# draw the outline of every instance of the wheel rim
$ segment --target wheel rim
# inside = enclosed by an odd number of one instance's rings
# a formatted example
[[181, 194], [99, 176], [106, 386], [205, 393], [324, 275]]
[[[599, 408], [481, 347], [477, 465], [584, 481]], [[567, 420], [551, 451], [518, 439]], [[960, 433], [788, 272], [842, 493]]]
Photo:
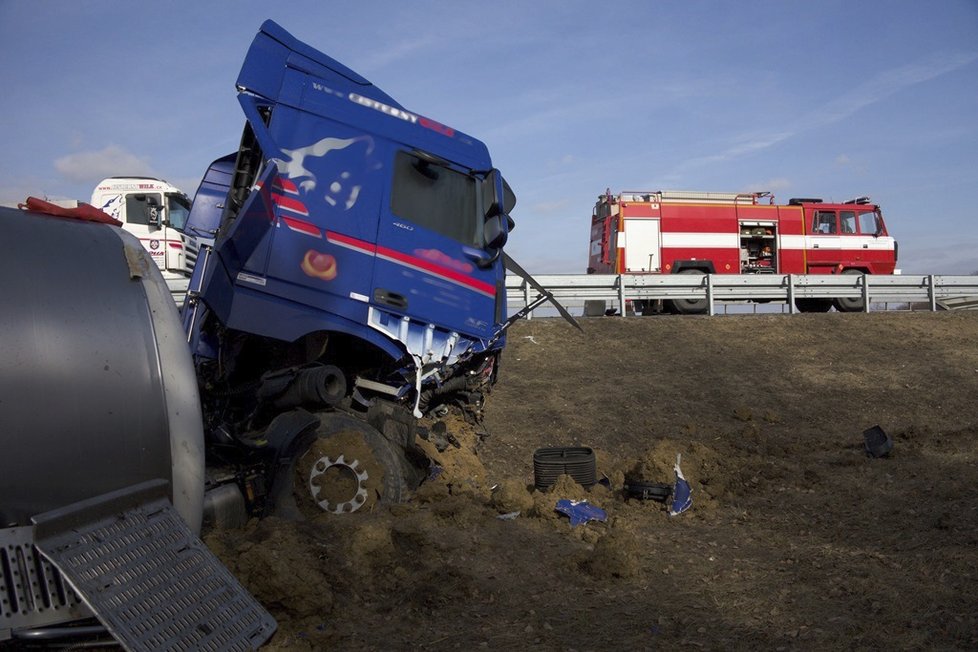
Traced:
[[358, 460], [347, 461], [342, 453], [335, 460], [325, 455], [314, 462], [310, 471], [308, 484], [313, 500], [321, 510], [337, 514], [350, 513], [356, 511], [366, 504], [368, 493], [366, 484], [369, 479], [369, 475], [366, 469], [360, 469]]

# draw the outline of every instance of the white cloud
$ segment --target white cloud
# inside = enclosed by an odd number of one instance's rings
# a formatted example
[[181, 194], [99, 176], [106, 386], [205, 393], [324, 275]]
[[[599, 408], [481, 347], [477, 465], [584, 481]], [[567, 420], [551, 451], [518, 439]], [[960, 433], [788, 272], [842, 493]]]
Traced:
[[6, 179], [6, 184], [0, 187], [0, 206], [15, 207], [31, 196], [43, 199], [76, 199], [65, 194], [63, 190], [55, 190], [56, 184], [50, 180], [37, 177], [28, 177], [20, 179]]
[[533, 204], [530, 208], [531, 212], [543, 215], [548, 215], [557, 213], [568, 212], [570, 205], [570, 199], [562, 199], [557, 201], [545, 202], [540, 202]]
[[112, 176], [156, 176], [150, 164], [146, 159], [137, 156], [116, 145], [110, 145], [100, 150], [77, 152], [54, 160], [54, 167], [65, 179], [72, 182], [89, 184], [93, 186], [101, 179]]
[[772, 193], [789, 188], [793, 185], [788, 179], [780, 177], [744, 185], [741, 190], [745, 192], [754, 192], [767, 191]]
[[970, 64], [978, 60], [978, 51], [953, 53], [942, 52], [933, 54], [920, 61], [884, 71], [865, 82], [807, 114], [775, 131], [766, 132], [760, 131], [739, 135], [731, 145], [717, 154], [690, 159], [679, 165], [680, 169], [712, 163], [721, 163], [774, 146], [801, 133], [833, 124], [844, 120], [862, 109], [910, 87], [930, 80]]
[[848, 155], [843, 153], [836, 157], [835, 163], [840, 166], [844, 166], [850, 163], [852, 161]]
[[368, 55], [357, 60], [356, 69], [368, 72], [372, 72], [383, 68], [394, 62], [402, 60], [410, 60], [414, 54], [434, 44], [435, 40], [431, 35], [414, 39], [386, 44], [386, 49], [372, 49]]

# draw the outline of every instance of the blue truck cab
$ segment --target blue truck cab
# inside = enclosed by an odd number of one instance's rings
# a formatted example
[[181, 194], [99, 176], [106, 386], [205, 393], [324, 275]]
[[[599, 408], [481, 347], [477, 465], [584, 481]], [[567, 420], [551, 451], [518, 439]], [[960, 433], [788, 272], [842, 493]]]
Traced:
[[[515, 265], [504, 252], [516, 198], [491, 160], [485, 145], [473, 137], [407, 109], [354, 71], [300, 42], [272, 21], [265, 21], [250, 47], [235, 86], [246, 120], [238, 151], [212, 162], [197, 191], [185, 231], [203, 241], [182, 316], [196, 370], [208, 442], [209, 465], [235, 477], [252, 514], [274, 513], [304, 486], [315, 495], [327, 469], [340, 464], [355, 481], [344, 501], [317, 504], [327, 511], [353, 511], [369, 493], [395, 503], [426, 470], [413, 449], [419, 418], [459, 407], [468, 421], [479, 422], [484, 396], [495, 381], [506, 328], [505, 264]], [[384, 472], [384, 487], [367, 492], [365, 479], [349, 451], [329, 449], [335, 431], [359, 431]]]
[[502, 249], [512, 222], [508, 216], [516, 198], [492, 163], [485, 145], [469, 135], [408, 110], [357, 73], [299, 41], [272, 21], [266, 21], [249, 49], [236, 84], [246, 121], [239, 152], [214, 161], [198, 190], [187, 231], [214, 238], [213, 246], [198, 266], [183, 319], [197, 360], [219, 359], [232, 346], [236, 370], [224, 379], [255, 380], [240, 362], [241, 348], [259, 348], [261, 373], [319, 361], [337, 365], [356, 394], [380, 393], [413, 403], [412, 410], [419, 416], [423, 392], [465, 372], [493, 376], [496, 355], [504, 344], [505, 291]]

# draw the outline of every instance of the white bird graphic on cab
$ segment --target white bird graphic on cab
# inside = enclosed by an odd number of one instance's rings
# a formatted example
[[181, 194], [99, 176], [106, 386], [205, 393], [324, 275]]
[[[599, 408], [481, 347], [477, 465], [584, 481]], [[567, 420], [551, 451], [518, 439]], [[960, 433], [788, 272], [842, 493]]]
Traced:
[[305, 167], [305, 158], [310, 157], [321, 157], [332, 151], [342, 150], [361, 140], [370, 140], [366, 137], [362, 136], [357, 138], [343, 139], [330, 137], [324, 138], [313, 144], [295, 149], [281, 149], [282, 154], [289, 160], [276, 158], [270, 159], [278, 166], [279, 173], [292, 180], [304, 179], [297, 184], [306, 192], [314, 190], [316, 186], [316, 176]]

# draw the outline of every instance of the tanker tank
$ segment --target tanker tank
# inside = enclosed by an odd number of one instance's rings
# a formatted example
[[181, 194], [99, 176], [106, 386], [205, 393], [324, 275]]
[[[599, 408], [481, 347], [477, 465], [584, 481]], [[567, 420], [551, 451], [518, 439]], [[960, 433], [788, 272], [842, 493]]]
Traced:
[[160, 273], [138, 240], [118, 227], [0, 207], [0, 240], [7, 244], [0, 276], [0, 485], [0, 528], [30, 525], [31, 516], [157, 477], [169, 481], [173, 506], [195, 533], [201, 526], [204, 485], [204, 449], [200, 406], [194, 370], [175, 306]]

